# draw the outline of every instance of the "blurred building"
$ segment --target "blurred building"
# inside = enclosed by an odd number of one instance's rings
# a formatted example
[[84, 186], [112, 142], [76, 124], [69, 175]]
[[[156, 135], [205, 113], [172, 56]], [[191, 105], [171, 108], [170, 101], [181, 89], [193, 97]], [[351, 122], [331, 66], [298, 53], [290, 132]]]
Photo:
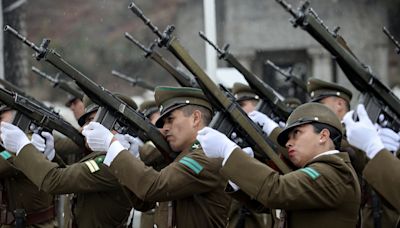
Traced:
[[[341, 84], [355, 90], [327, 51], [306, 32], [299, 28], [294, 28], [290, 21], [291, 15], [282, 8], [276, 1], [256, 0], [241, 1], [237, 0], [216, 0], [217, 16], [218, 44], [222, 47], [225, 43], [230, 43], [230, 50], [242, 63], [284, 95], [293, 96], [291, 86], [265, 62], [268, 58], [282, 68], [292, 67], [293, 73], [305, 81], [310, 77], [316, 77]], [[399, 56], [394, 54], [394, 47], [382, 31], [382, 27], [386, 26], [392, 31], [391, 27], [394, 23], [390, 19], [390, 9], [400, 4], [395, 1], [359, 0], [348, 1], [342, 0], [316, 0], [310, 1], [312, 7], [331, 31], [340, 26], [339, 34], [343, 36], [354, 53], [362, 62], [370, 66], [372, 70], [386, 85], [393, 87], [399, 82], [397, 81]], [[198, 35], [198, 31], [205, 30], [202, 21], [194, 20], [190, 18], [197, 18], [202, 16], [202, 1], [188, 1], [179, 9], [176, 34], [194, 57], [204, 66], [204, 42]], [[288, 1], [295, 9], [300, 5], [300, 1]], [[228, 65], [221, 59], [218, 64], [221, 68]]]

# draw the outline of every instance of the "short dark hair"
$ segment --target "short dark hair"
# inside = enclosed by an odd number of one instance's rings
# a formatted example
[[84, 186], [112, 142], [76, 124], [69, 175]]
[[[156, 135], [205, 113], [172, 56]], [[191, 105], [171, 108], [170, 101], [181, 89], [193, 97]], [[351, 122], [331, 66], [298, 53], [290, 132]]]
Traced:
[[186, 105], [181, 108], [180, 109], [186, 117], [191, 115], [196, 110], [200, 111], [202, 114], [202, 119], [205, 126], [208, 126], [211, 121], [212, 117], [212, 112], [208, 109], [202, 106], [196, 105]]
[[315, 133], [319, 133], [324, 129], [325, 129], [329, 130], [330, 134], [330, 138], [333, 142], [336, 150], [339, 150], [341, 143], [342, 137], [342, 133], [337, 129], [327, 124], [315, 122], [313, 122], [310, 124], [314, 127], [314, 131]]

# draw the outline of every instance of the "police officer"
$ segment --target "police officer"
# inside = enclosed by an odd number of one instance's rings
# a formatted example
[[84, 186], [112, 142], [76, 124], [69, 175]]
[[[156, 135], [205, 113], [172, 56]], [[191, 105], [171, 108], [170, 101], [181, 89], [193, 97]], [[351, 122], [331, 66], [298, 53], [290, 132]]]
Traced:
[[66, 108], [67, 107], [73, 112], [74, 116], [76, 119], [77, 121], [84, 113], [84, 111], [85, 107], [83, 101], [84, 94], [80, 88], [78, 87], [74, 81], [73, 81], [66, 83], [68, 84], [66, 85], [70, 87], [70, 90], [68, 90], [67, 101], [65, 104]]
[[145, 166], [143, 162], [133, 156], [120, 145], [119, 141], [114, 139], [109, 131], [96, 123], [92, 123], [85, 127], [83, 133], [86, 137], [89, 146], [98, 150], [108, 150], [104, 163], [109, 166], [116, 177], [133, 192], [144, 200], [161, 202], [158, 207], [165, 209], [164, 214], [156, 217], [156, 226], [161, 227], [225, 227], [230, 199], [224, 192], [225, 181], [219, 173], [221, 166], [221, 159], [209, 158], [205, 156], [202, 149], [196, 140], [197, 131], [208, 125], [212, 116], [212, 108], [202, 91], [196, 88], [176, 87], [156, 87], [155, 92], [155, 99], [160, 111], [160, 117], [156, 123], [156, 127], [162, 127], [165, 137], [171, 148], [177, 155], [173, 162], [159, 172], [150, 167]]
[[255, 110], [257, 105], [259, 101], [259, 97], [249, 86], [242, 83], [236, 83], [235, 82], [232, 88], [232, 92], [234, 95], [235, 99], [246, 113], [249, 113]]
[[[363, 151], [348, 144], [347, 140], [345, 138], [342, 142], [343, 149], [349, 152], [352, 163], [359, 177], [363, 194], [361, 209], [362, 209], [362, 219], [361, 223], [364, 228], [394, 227], [399, 219], [400, 215], [393, 209], [384, 202], [380, 200], [380, 198], [368, 185], [363, 178], [363, 171], [369, 159]], [[337, 84], [328, 82], [313, 78], [308, 81], [307, 88], [312, 102], [318, 102], [327, 106], [342, 120], [346, 113], [350, 112], [350, 102], [353, 94], [347, 89]], [[397, 151], [400, 144], [395, 142], [393, 138], [399, 137], [395, 132], [387, 128], [383, 128], [378, 131], [379, 136], [384, 142], [385, 147], [391, 150]]]
[[[269, 167], [244, 154], [238, 146], [220, 133], [210, 128], [205, 128], [199, 132], [197, 138], [207, 156], [212, 157], [223, 157], [222, 175], [228, 178], [252, 199], [257, 201], [267, 208], [280, 208], [285, 210], [286, 214], [282, 212], [281, 216], [285, 217], [285, 227], [355, 227], [357, 223], [358, 213], [360, 202], [360, 189], [358, 180], [347, 153], [338, 152], [342, 135], [342, 126], [335, 114], [325, 106], [317, 103], [309, 103], [300, 106], [289, 116], [286, 127], [278, 136], [278, 142], [287, 148], [291, 162], [299, 168], [295, 171], [282, 175]], [[254, 174], [249, 176], [248, 172]]]
[[[0, 204], [0, 228], [14, 227], [17, 220], [19, 224], [24, 223], [28, 227], [48, 228], [55, 227], [55, 209], [53, 203], [53, 196], [41, 190], [33, 183], [19, 170], [15, 166], [15, 155], [3, 149], [0, 155], [0, 175], [1, 179]], [[11, 123], [15, 115], [15, 111], [4, 105], [0, 105], [0, 115], [1, 121]], [[52, 160], [54, 154], [49, 156]]]
[[260, 100], [259, 96], [249, 86], [242, 83], [235, 82], [232, 88], [232, 93], [234, 94], [235, 100], [248, 115], [251, 119], [262, 127], [264, 132], [268, 136], [274, 141], [279, 133], [280, 132], [279, 125], [272, 120], [264, 114], [257, 111], [256, 108]]
[[[20, 129], [14, 125], [2, 122], [1, 125], [1, 137], [7, 150], [16, 153], [15, 165], [19, 169], [36, 185], [45, 192], [56, 194], [76, 193], [72, 205], [75, 225], [79, 227], [119, 227], [125, 224], [132, 206], [138, 207], [139, 211], [142, 206], [147, 210], [146, 205], [142, 205], [140, 200], [132, 194], [127, 195], [127, 191], [123, 189], [117, 179], [113, 176], [108, 167], [102, 163], [106, 153], [91, 151], [79, 162], [63, 168], [49, 161], [40, 153], [32, 145]], [[79, 124], [88, 123], [93, 120], [99, 108], [99, 106], [89, 100], [85, 104], [85, 113], [78, 120]], [[131, 99], [126, 97], [121, 97], [125, 102], [133, 108], [137, 108], [135, 103]], [[51, 135], [46, 138], [46, 147], [53, 147], [50, 142], [52, 138]]]
[[[310, 102], [317, 102], [325, 105], [331, 109], [338, 117], [341, 121], [345, 114], [350, 111], [350, 104], [352, 96], [351, 91], [340, 85], [333, 83], [314, 78], [310, 78], [307, 83], [307, 88], [310, 98]], [[350, 155], [352, 162], [353, 166], [360, 178], [363, 169], [368, 159], [363, 152], [355, 148], [348, 148], [350, 146], [346, 140], [345, 141], [346, 137], [344, 137], [342, 142], [342, 146]]]
[[350, 103], [352, 96], [351, 91], [342, 86], [337, 84], [324, 81], [316, 78], [308, 79], [307, 85], [307, 89], [310, 97], [310, 102], [317, 102], [325, 105], [331, 109], [339, 118], [341, 121], [344, 116], [350, 109]]
[[285, 98], [283, 102], [290, 108], [293, 110], [295, 109], [303, 103], [300, 100], [300, 99], [293, 97], [287, 97], [289, 98]]

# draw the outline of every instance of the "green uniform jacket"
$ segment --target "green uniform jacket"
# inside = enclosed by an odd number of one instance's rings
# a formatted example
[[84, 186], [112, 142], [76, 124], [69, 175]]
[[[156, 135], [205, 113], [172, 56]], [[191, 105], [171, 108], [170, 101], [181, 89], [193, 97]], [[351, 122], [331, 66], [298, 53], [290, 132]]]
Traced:
[[[333, 155], [323, 155], [312, 160], [302, 168], [284, 175], [280, 175], [267, 166], [248, 156], [239, 149], [235, 149], [220, 172], [225, 176], [241, 187], [241, 190], [247, 194], [253, 199], [261, 203], [265, 208], [277, 208], [286, 210], [287, 214], [286, 219], [286, 227], [322, 227], [326, 228], [347, 227], [355, 227], [357, 223], [360, 201], [360, 189], [357, 177], [352, 167], [347, 153], [341, 153]], [[255, 175], [247, 175], [250, 173]]]
[[[146, 201], [152, 201], [161, 202], [174, 200], [175, 208], [175, 224], [178, 228], [195, 227], [203, 228], [206, 227], [225, 227], [226, 223], [230, 200], [229, 196], [224, 193], [224, 188], [226, 181], [219, 173], [221, 166], [221, 159], [215, 159], [206, 157], [203, 151], [198, 144], [193, 144], [192, 149], [181, 152], [173, 162], [159, 172], [150, 167], [145, 166], [143, 162], [133, 156], [127, 151], [123, 151], [115, 158], [110, 167], [114, 175], [125, 185], [139, 197]], [[156, 217], [156, 224], [160, 227], [167, 227], [165, 216], [162, 218]], [[159, 206], [161, 207], [167, 203], [164, 203]]]
[[[144, 163], [146, 166], [150, 166], [154, 168], [155, 170], [159, 171], [163, 168], [168, 165], [165, 161], [163, 156], [150, 140], [143, 145], [143, 146], [139, 148], [140, 158]], [[142, 212], [140, 220], [140, 228], [153, 228], [155, 223], [155, 211], [156, 210], [152, 209], [151, 210], [144, 212]], [[157, 214], [164, 215], [165, 213], [157, 211]], [[160, 207], [155, 208], [158, 210], [159, 208]]]
[[140, 159], [144, 162], [146, 166], [151, 166], [158, 171], [165, 167], [167, 164], [164, 159], [163, 155], [159, 151], [154, 145], [152, 142], [146, 142], [143, 146], [139, 148]]
[[[21, 172], [14, 166], [15, 154], [13, 154], [3, 151], [0, 160], [0, 176], [2, 184], [6, 194], [5, 195], [3, 191], [3, 203], [7, 202], [7, 209], [11, 212], [18, 208], [23, 209], [29, 214], [30, 213], [38, 212], [47, 209], [53, 205], [53, 196], [49, 194], [39, 190], [37, 186], [33, 183]], [[8, 155], [12, 155], [7, 160], [5, 159]]]
[[38, 152], [34, 146], [28, 144], [20, 152], [15, 161], [16, 166], [43, 191], [54, 194], [60, 194], [75, 193], [76, 200], [73, 210], [75, 218], [74, 220], [78, 227], [116, 227], [126, 222], [130, 212], [132, 205], [130, 201], [124, 193], [123, 189], [116, 178], [111, 173], [108, 167], [102, 163], [105, 152], [94, 152], [88, 155], [79, 162], [65, 168], [61, 168], [55, 163], [50, 162], [45, 158], [43, 154]]
[[389, 203], [400, 213], [400, 160], [393, 156], [394, 155], [385, 149], [378, 153], [375, 157], [368, 162], [363, 172], [365, 178], [370, 185]]
[[55, 150], [57, 153], [65, 163], [70, 164], [72, 164], [80, 160], [84, 155], [86, 151], [86, 148], [81, 148], [77, 145], [70, 139], [66, 137], [55, 136], [55, 140], [54, 147], [55, 145]]

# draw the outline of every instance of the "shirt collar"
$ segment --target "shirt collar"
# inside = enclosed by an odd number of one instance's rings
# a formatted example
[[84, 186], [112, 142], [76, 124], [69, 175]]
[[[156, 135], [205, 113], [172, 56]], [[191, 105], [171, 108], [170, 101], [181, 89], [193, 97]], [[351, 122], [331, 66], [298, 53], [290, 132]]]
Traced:
[[337, 150], [330, 150], [319, 154], [312, 159], [314, 159], [323, 155], [330, 155], [339, 153], [339, 151]]

